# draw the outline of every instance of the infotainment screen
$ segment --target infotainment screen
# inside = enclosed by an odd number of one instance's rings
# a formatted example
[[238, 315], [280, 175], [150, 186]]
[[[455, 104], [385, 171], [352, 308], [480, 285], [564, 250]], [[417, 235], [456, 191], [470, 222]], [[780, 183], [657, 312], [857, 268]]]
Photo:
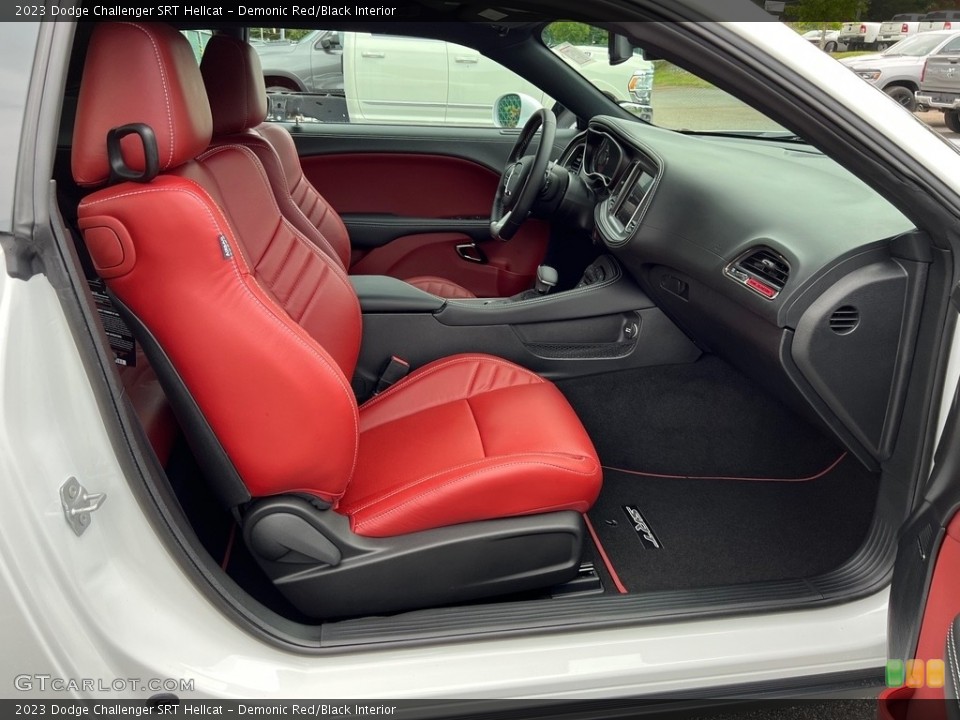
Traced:
[[654, 176], [646, 171], [640, 170], [638, 175], [636, 175], [632, 186], [629, 190], [625, 190], [626, 194], [620, 204], [616, 212], [616, 218], [622, 226], [626, 226], [633, 217], [644, 198], [654, 179]]

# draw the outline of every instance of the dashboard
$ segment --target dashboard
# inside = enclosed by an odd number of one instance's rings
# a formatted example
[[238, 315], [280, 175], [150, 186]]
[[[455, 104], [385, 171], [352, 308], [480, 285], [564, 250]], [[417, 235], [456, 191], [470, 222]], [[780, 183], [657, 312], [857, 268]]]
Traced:
[[890, 454], [900, 400], [896, 397], [909, 365], [899, 350], [911, 344], [908, 316], [920, 310], [910, 290], [924, 273], [920, 233], [902, 213], [854, 175], [813, 147], [784, 140], [687, 134], [619, 118], [597, 117], [570, 144], [559, 162], [590, 186], [595, 197], [593, 241], [614, 256], [648, 296], [702, 348], [725, 356], [794, 406], [824, 422], [866, 463], [879, 461]]

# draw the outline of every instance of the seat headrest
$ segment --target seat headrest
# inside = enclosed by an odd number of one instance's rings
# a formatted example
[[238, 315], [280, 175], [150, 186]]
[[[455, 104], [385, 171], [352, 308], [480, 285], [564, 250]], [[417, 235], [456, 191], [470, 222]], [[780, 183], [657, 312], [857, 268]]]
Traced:
[[254, 48], [246, 42], [224, 35], [214, 35], [205, 47], [200, 66], [213, 118], [213, 132], [215, 136], [236, 133], [264, 123], [267, 113], [267, 99], [260, 60]]
[[[142, 123], [151, 127], [155, 134], [161, 172], [176, 167], [196, 157], [209, 146], [212, 130], [210, 110], [199, 69], [189, 42], [173, 28], [165, 24], [107, 23], [97, 26], [92, 34], [83, 72], [74, 131], [71, 162], [74, 179], [79, 185], [96, 185], [107, 181], [110, 171], [106, 140], [108, 130], [131, 123]], [[141, 142], [136, 136], [127, 136], [121, 143], [123, 159], [131, 170], [143, 171], [145, 163]]]

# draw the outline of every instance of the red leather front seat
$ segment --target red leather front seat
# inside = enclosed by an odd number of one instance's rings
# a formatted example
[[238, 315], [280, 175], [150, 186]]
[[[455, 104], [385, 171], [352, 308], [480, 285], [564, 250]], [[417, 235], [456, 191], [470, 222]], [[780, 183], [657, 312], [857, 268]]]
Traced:
[[[254, 151], [264, 168], [282, 213], [303, 235], [327, 254], [346, 271], [350, 267], [351, 245], [347, 229], [337, 213], [307, 179], [303, 171], [294, 142], [288, 130], [281, 125], [264, 122], [267, 114], [267, 98], [259, 57], [252, 46], [238, 39], [224, 35], [214, 35], [206, 45], [200, 65], [210, 105], [213, 124], [214, 144], [242, 144]], [[474, 298], [474, 294], [460, 285], [444, 278], [433, 276], [399, 278], [425, 291], [446, 298]]]
[[[325, 616], [396, 610], [558, 582], [576, 573], [582, 539], [582, 517], [600, 491], [601, 471], [594, 447], [572, 409], [552, 383], [507, 361], [487, 355], [457, 355], [428, 364], [359, 408], [350, 387], [362, 335], [358, 299], [341, 266], [311, 242], [281, 214], [262, 164], [249, 148], [236, 144], [208, 148], [212, 127], [208, 101], [190, 45], [167, 25], [120, 23], [98, 25], [92, 36], [80, 92], [72, 155], [73, 177], [84, 186], [109, 185], [87, 196], [79, 207], [79, 224], [96, 268], [137, 333], [212, 484], [226, 505], [240, 509], [248, 547], [283, 593], [306, 614]], [[371, 579], [409, 572], [432, 574], [386, 596], [370, 588]], [[128, 124], [118, 150], [108, 152], [107, 132]], [[143, 173], [137, 181], [118, 181], [111, 174]], [[151, 155], [160, 172], [150, 178]]]

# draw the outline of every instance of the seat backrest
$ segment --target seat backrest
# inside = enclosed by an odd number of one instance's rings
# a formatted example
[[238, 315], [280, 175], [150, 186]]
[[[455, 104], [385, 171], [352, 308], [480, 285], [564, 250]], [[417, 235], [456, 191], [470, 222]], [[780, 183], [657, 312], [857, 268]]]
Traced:
[[[79, 225], [97, 270], [118, 302], [130, 311], [146, 336], [158, 346], [151, 364], [167, 358], [223, 449], [249, 496], [303, 491], [335, 503], [351, 478], [357, 457], [358, 407], [349, 384], [359, 351], [361, 320], [357, 296], [339, 264], [317, 249], [281, 214], [263, 167], [249, 147], [225, 145], [208, 149], [213, 124], [202, 79], [188, 41], [174, 29], [162, 24], [112, 23], [95, 27], [83, 74], [73, 141], [72, 169], [76, 182], [89, 186], [106, 185], [111, 175], [106, 133], [119, 126], [139, 122], [153, 129], [159, 173], [154, 179], [109, 185], [87, 196], [79, 206]], [[132, 135], [122, 139], [119, 154], [127, 168], [144, 173], [150, 143]]]
[[214, 144], [242, 144], [253, 150], [264, 167], [282, 212], [293, 225], [323, 251], [330, 255], [345, 269], [350, 266], [351, 248], [348, 230], [339, 215], [307, 179], [303, 171], [294, 141], [287, 129], [281, 125], [264, 122], [267, 114], [266, 93], [260, 61], [255, 49], [244, 41], [225, 35], [214, 35], [205, 47], [200, 66], [211, 109]]

